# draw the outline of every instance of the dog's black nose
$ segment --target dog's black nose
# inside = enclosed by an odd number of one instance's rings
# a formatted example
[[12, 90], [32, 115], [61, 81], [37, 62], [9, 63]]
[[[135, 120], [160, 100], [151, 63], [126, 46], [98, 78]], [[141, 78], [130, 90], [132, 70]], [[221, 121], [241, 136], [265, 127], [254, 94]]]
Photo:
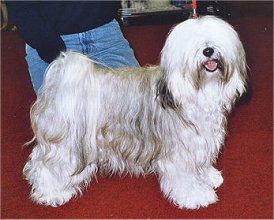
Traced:
[[214, 52], [214, 49], [210, 47], [208, 47], [203, 50], [203, 54], [207, 57], [211, 57]]

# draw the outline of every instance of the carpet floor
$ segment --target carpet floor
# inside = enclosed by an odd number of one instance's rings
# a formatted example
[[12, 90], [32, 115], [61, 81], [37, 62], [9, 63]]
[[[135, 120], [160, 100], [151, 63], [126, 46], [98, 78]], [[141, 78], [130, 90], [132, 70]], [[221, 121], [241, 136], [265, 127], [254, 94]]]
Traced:
[[[29, 198], [30, 187], [22, 177], [22, 169], [30, 152], [29, 148], [23, 148], [22, 145], [32, 137], [29, 120], [29, 107], [35, 99], [31, 86], [24, 57], [24, 43], [16, 32], [3, 32], [1, 42], [1, 197], [1, 218], [273, 218], [273, 90], [273, 23], [272, 16], [257, 15], [259, 16], [241, 16], [230, 21], [239, 33], [246, 49], [248, 64], [250, 68], [250, 88], [252, 88], [252, 95], [240, 102], [229, 118], [229, 133], [217, 164], [218, 169], [222, 170], [224, 182], [217, 192], [220, 201], [208, 207], [197, 210], [180, 210], [163, 198], [156, 177], [152, 175], [138, 178], [128, 176], [120, 177], [115, 175], [111, 178], [98, 176], [98, 182], [93, 181], [83, 195], [58, 208], [40, 206], [31, 202]], [[123, 30], [141, 64], [156, 64], [159, 60], [159, 54], [167, 34], [172, 25], [145, 25], [147, 26], [128, 27]]]

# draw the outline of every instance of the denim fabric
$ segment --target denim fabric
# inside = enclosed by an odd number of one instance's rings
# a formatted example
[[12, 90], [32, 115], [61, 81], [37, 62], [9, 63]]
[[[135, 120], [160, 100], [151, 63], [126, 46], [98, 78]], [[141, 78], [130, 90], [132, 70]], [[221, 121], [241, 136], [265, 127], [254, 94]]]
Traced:
[[[111, 22], [97, 28], [85, 32], [74, 34], [61, 36], [68, 50], [77, 51], [87, 55], [91, 59], [102, 64], [102, 65], [114, 68], [126, 66], [133, 67], [138, 67], [139, 64], [134, 55], [133, 51], [130, 47], [128, 41], [124, 38], [118, 23], [116, 20], [111, 21]], [[37, 93], [42, 84], [44, 75], [47, 67], [48, 67], [48, 63], [44, 62], [39, 56], [36, 50], [26, 44], [26, 59], [28, 66], [29, 72], [34, 90]]]

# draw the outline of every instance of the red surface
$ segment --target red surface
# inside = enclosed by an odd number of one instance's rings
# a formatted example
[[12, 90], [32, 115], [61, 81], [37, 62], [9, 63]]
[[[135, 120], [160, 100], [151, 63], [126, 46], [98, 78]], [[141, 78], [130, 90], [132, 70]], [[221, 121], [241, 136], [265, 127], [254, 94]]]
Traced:
[[[42, 207], [32, 203], [28, 198], [30, 187], [22, 177], [22, 169], [31, 149], [23, 149], [22, 144], [31, 138], [31, 132], [28, 113], [30, 104], [35, 100], [31, 87], [24, 58], [24, 44], [15, 33], [8, 32], [2, 33], [1, 78], [1, 102], [2, 106], [1, 119], [2, 136], [1, 143], [1, 218], [8, 218], [273, 218], [273, 212], [273, 125], [272, 116], [273, 110], [273, 74], [272, 70], [273, 60], [272, 17], [257, 16], [259, 17], [242, 17], [231, 22], [239, 32], [246, 49], [249, 66], [251, 70], [251, 82], [253, 90], [253, 94], [249, 102], [238, 106], [229, 119], [229, 134], [217, 165], [223, 171], [224, 183], [217, 191], [220, 201], [216, 204], [195, 211], [179, 210], [163, 198], [155, 176], [151, 175], [145, 178], [123, 177], [114, 176], [110, 178], [99, 177], [98, 182], [93, 182], [84, 194], [80, 197], [59, 208]], [[151, 26], [129, 27], [124, 30], [126, 36], [134, 49], [141, 64], [150, 63], [154, 64], [158, 62], [161, 48], [171, 25], [155, 25]]]

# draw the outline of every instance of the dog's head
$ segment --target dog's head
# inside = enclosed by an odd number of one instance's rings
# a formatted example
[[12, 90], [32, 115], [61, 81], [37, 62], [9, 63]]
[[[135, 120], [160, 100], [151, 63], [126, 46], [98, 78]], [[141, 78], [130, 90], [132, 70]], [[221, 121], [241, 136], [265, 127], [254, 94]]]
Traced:
[[225, 108], [230, 109], [231, 104], [245, 91], [246, 80], [247, 76], [246, 71], [246, 62], [244, 49], [236, 31], [226, 22], [213, 16], [206, 16], [196, 19], [190, 19], [175, 26], [170, 33], [163, 48], [160, 65], [164, 74], [158, 87], [158, 94], [162, 97], [162, 106], [176, 106], [176, 101], [178, 105], [185, 97], [194, 97], [201, 92], [207, 96], [216, 96], [223, 104]]

